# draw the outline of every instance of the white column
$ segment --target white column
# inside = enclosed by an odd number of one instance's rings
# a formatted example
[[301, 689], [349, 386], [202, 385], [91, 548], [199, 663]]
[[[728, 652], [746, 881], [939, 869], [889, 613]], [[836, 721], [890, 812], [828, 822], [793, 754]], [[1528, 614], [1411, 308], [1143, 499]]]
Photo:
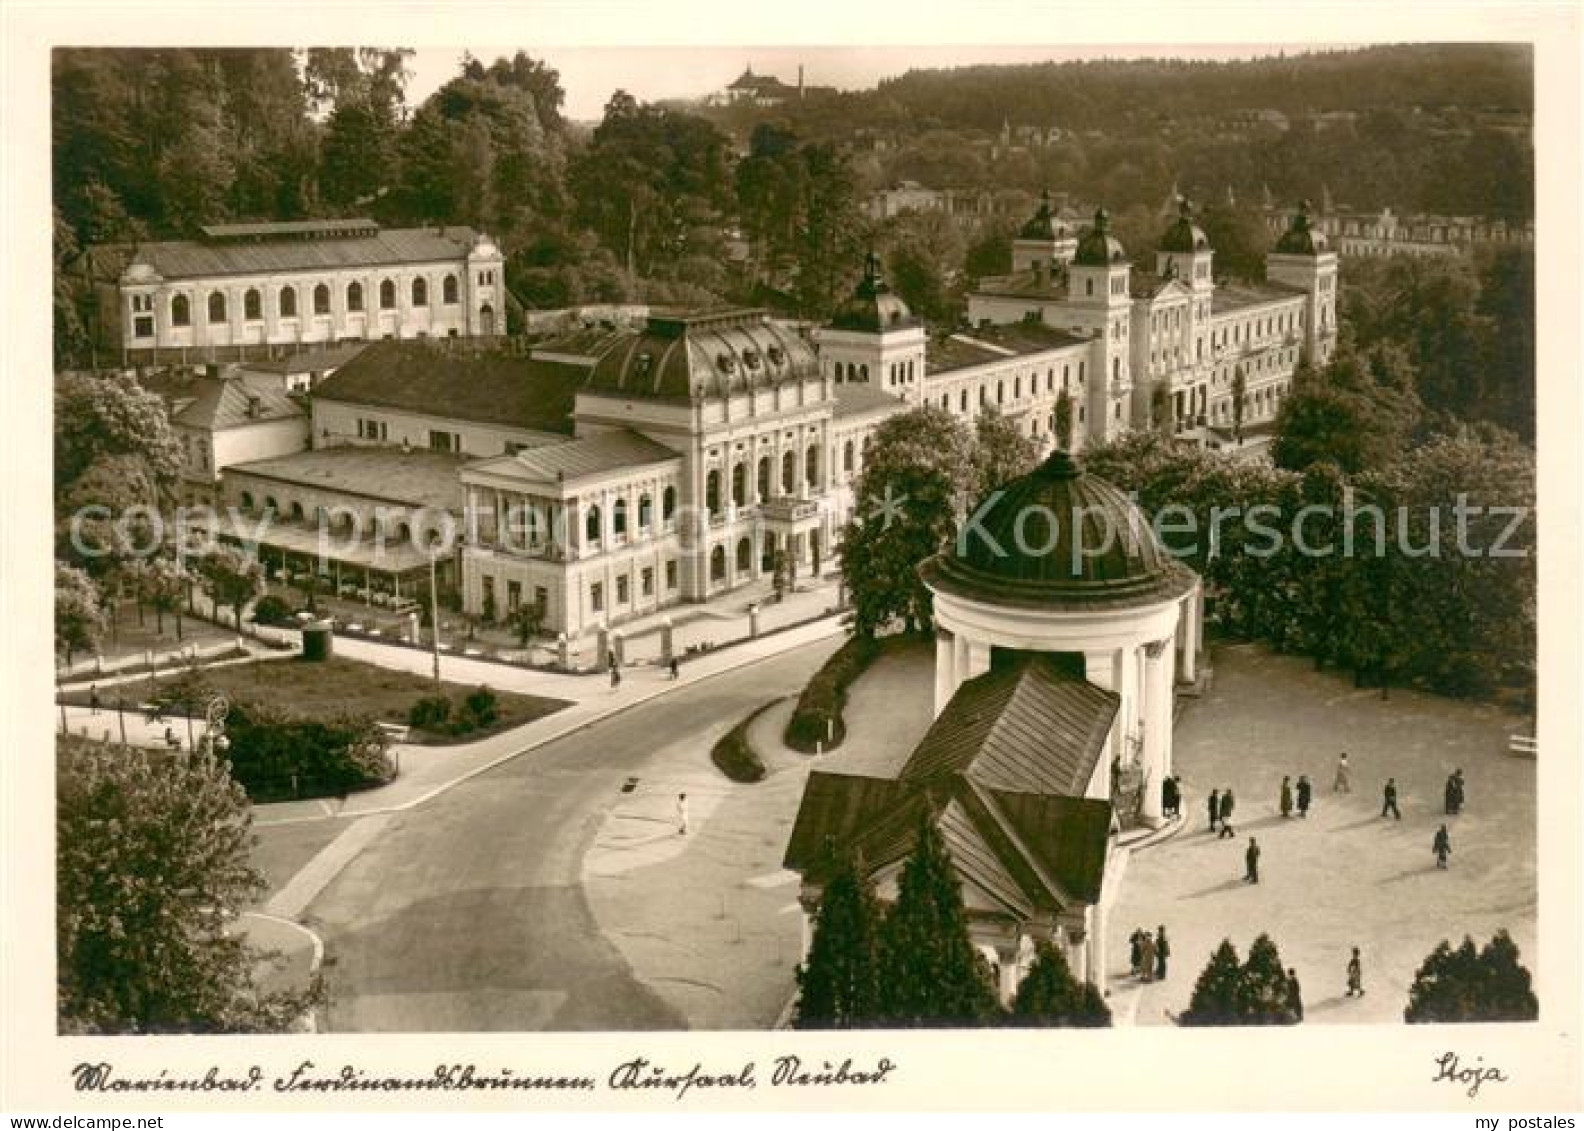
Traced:
[[1145, 646], [1146, 668], [1143, 684], [1143, 754], [1144, 778], [1142, 816], [1154, 828], [1163, 823], [1161, 787], [1171, 768], [1172, 699], [1174, 694], [1172, 683], [1172, 656], [1168, 640], [1161, 640]]
[[958, 669], [959, 685], [987, 672], [990, 668], [991, 646], [987, 641], [970, 640], [967, 645], [966, 654], [966, 665]]
[[1016, 941], [1009, 945], [996, 947], [999, 970], [999, 995], [1003, 1005], [1010, 1006], [1016, 996], [1019, 979], [1019, 947]]
[[1199, 649], [1202, 629], [1202, 615], [1203, 605], [1202, 590], [1197, 587], [1182, 601], [1179, 620], [1178, 637], [1181, 644], [1182, 680], [1191, 683], [1195, 681], [1197, 670], [1197, 653]]
[[1106, 960], [1108, 908], [1104, 902], [1090, 908], [1087, 915], [1088, 923], [1085, 940], [1086, 954], [1086, 979], [1103, 993], [1107, 990]]
[[957, 685], [955, 677], [956, 645], [956, 636], [948, 630], [936, 628], [936, 647], [934, 701], [934, 716], [939, 716], [954, 693]]

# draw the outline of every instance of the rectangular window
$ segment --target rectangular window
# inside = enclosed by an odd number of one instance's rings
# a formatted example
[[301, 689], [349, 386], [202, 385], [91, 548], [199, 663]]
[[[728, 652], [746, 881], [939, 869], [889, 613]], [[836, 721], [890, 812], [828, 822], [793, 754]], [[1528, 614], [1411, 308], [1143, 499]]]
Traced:
[[592, 612], [602, 612], [604, 609], [604, 593], [603, 584], [599, 582], [593, 582], [590, 587], [590, 601]]
[[429, 446], [432, 450], [440, 452], [452, 452], [456, 450], [454, 443], [454, 434], [450, 432], [431, 430], [429, 434]]
[[652, 597], [654, 594], [654, 574], [653, 569], [645, 567], [641, 572], [641, 592], [644, 597]]
[[624, 605], [628, 603], [629, 599], [629, 579], [625, 574], [616, 578], [616, 598], [618, 605]]
[[546, 587], [542, 586], [536, 586], [534, 590], [534, 599], [536, 606], [542, 610], [548, 610], [548, 591]]
[[154, 320], [151, 315], [139, 314], [134, 317], [134, 336], [138, 338], [148, 338], [154, 336]]
[[677, 564], [675, 560], [665, 562], [665, 575], [666, 587], [668, 591], [676, 589], [678, 584], [677, 575]]
[[507, 611], [511, 612], [518, 608], [521, 602], [521, 582], [514, 580], [509, 580], [507, 584]]

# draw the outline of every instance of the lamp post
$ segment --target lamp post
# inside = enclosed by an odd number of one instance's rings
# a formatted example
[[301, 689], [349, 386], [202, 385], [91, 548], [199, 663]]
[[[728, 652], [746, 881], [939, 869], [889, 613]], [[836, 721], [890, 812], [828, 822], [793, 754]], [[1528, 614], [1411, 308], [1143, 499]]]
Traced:
[[229, 711], [229, 703], [224, 695], [217, 695], [206, 701], [204, 714], [205, 720], [204, 743], [209, 753], [223, 755], [230, 744], [224, 733], [224, 723]]
[[441, 681], [440, 662], [440, 653], [436, 556], [437, 535], [432, 534], [428, 541], [431, 615], [432, 659], [432, 671], [433, 679], [438, 688]]

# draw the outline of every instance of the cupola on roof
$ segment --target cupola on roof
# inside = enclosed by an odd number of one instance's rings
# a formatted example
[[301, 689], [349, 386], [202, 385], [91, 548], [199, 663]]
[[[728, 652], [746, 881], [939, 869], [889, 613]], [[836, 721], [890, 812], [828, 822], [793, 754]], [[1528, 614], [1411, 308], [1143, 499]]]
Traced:
[[1076, 266], [1102, 266], [1113, 263], [1126, 263], [1127, 255], [1120, 241], [1110, 234], [1110, 216], [1104, 208], [1096, 210], [1093, 226], [1085, 232], [1079, 241], [1073, 261]]
[[1041, 202], [1035, 214], [1023, 225], [1018, 234], [1018, 239], [1049, 241], [1066, 239], [1069, 233], [1065, 222], [1052, 210], [1049, 190], [1044, 190], [1041, 195]]
[[866, 258], [864, 275], [851, 295], [836, 311], [830, 322], [831, 328], [871, 333], [880, 333], [921, 325], [920, 320], [914, 316], [903, 299], [892, 292], [882, 275], [880, 260], [872, 250]]
[[762, 309], [727, 309], [685, 314], [651, 315], [644, 330], [617, 334], [597, 358], [582, 388], [591, 392], [694, 403], [776, 385], [786, 381], [817, 377], [820, 371], [814, 350], [800, 336], [773, 323]]
[[992, 493], [972, 513], [960, 536], [919, 568], [928, 587], [988, 604], [1022, 606], [1124, 607], [1149, 605], [1182, 596], [1195, 585], [1194, 573], [1164, 550], [1142, 513], [1123, 491], [1105, 480], [1086, 474], [1071, 455], [1058, 449], [1036, 469]]
[[1273, 250], [1276, 254], [1317, 255], [1326, 251], [1327, 243], [1325, 235], [1311, 226], [1309, 214], [1312, 204], [1307, 200], [1301, 200], [1286, 232], [1278, 240]]
[[1193, 220], [1191, 202], [1185, 197], [1178, 197], [1179, 214], [1177, 220], [1169, 227], [1162, 239], [1159, 250], [1174, 253], [1192, 253], [1210, 251], [1211, 245], [1205, 233]]

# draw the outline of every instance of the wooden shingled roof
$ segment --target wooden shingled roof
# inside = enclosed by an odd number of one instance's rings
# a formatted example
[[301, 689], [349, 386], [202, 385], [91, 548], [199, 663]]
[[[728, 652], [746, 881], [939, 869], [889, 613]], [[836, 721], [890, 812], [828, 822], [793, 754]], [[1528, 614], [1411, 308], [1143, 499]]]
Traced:
[[1118, 706], [1117, 696], [1066, 672], [1049, 657], [1025, 657], [964, 684], [920, 744], [898, 778], [886, 779], [815, 771], [809, 777], [783, 863], [819, 883], [841, 854], [854, 853], [871, 874], [899, 862], [911, 852], [922, 823], [934, 821], [945, 840], [961, 880], [1019, 918], [1099, 900], [1112, 820], [1110, 801], [1083, 797], [1102, 751]]

